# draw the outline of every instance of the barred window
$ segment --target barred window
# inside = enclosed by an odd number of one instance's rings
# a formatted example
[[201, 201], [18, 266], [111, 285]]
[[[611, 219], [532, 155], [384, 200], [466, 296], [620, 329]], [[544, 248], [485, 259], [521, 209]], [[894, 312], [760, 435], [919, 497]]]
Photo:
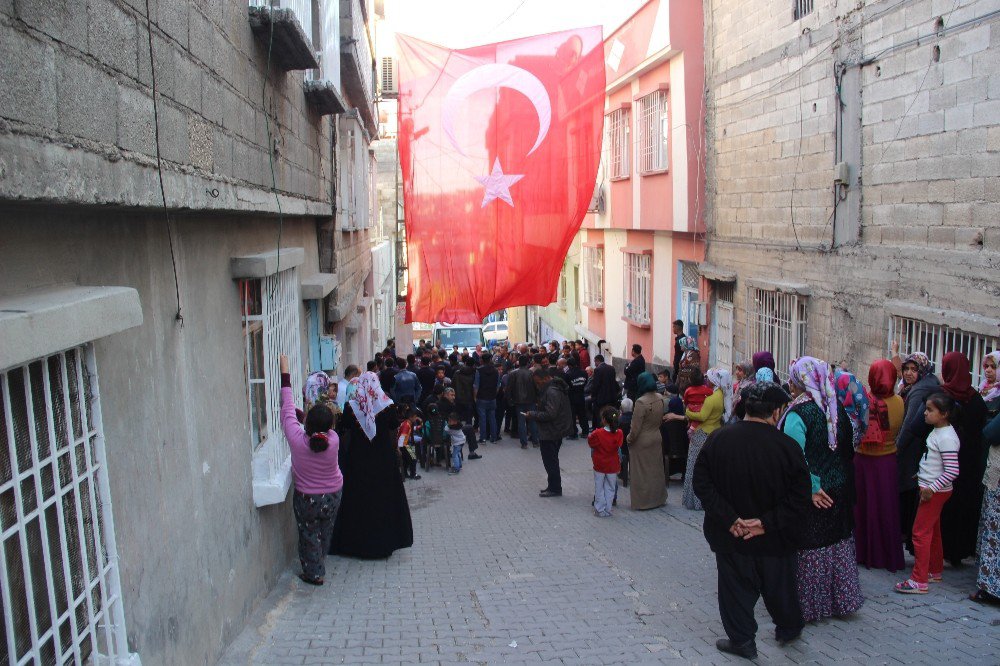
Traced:
[[614, 179], [630, 177], [630, 110], [626, 108], [621, 108], [612, 112], [608, 118], [608, 124], [610, 155], [610, 177]]
[[641, 174], [665, 170], [668, 168], [668, 152], [669, 130], [667, 102], [667, 92], [663, 90], [658, 90], [639, 99], [638, 146], [638, 168]]
[[624, 316], [629, 321], [641, 325], [648, 325], [650, 321], [651, 267], [651, 255], [638, 253], [624, 252], [625, 271], [624, 288]]
[[891, 316], [889, 324], [889, 339], [899, 343], [899, 354], [904, 356], [914, 352], [924, 352], [934, 363], [936, 372], [941, 373], [944, 354], [953, 351], [959, 351], [970, 359], [974, 384], [978, 385], [983, 380], [983, 361], [985, 356], [995, 350], [1000, 349], [1000, 337], [970, 333], [943, 325], [930, 324], [919, 319], [900, 316]]
[[583, 289], [583, 304], [592, 309], [603, 309], [604, 303], [604, 249], [600, 247], [585, 247], [583, 249], [584, 282]]
[[764, 350], [772, 352], [776, 365], [776, 374], [783, 379], [788, 379], [787, 370], [791, 360], [804, 355], [806, 342], [807, 298], [799, 295], [751, 287], [748, 291], [747, 308], [747, 347], [743, 358], [750, 358], [753, 353]]
[[813, 12], [814, 0], [793, 0], [793, 14], [794, 20], [798, 20]]

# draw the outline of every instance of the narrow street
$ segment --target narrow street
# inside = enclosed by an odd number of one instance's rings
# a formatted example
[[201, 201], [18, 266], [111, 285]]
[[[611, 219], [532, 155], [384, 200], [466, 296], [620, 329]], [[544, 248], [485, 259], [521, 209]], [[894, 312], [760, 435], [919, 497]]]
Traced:
[[[536, 496], [545, 481], [538, 449], [522, 451], [513, 440], [483, 447], [484, 459], [468, 463], [458, 478], [435, 469], [407, 486], [414, 523], [415, 546], [381, 562], [328, 558], [326, 586], [312, 589], [295, 578], [292, 566], [219, 664], [496, 663], [639, 664], [669, 662], [707, 664], [738, 662], [714, 649], [715, 640], [723, 635], [716, 605], [714, 560], [701, 534], [701, 514], [680, 507], [680, 483], [671, 483], [668, 508], [642, 513], [629, 511], [626, 494], [612, 519], [596, 519], [588, 506], [593, 488], [589, 452], [584, 440], [564, 442], [561, 458], [565, 496], [548, 500]], [[945, 582], [921, 598], [893, 594], [891, 585], [903, 575], [861, 570], [861, 580], [867, 601], [855, 619], [808, 624], [802, 639], [781, 649], [772, 638], [773, 626], [758, 603], [760, 663], [934, 663], [995, 664], [1000, 662], [1000, 609], [974, 604], [965, 598], [974, 585], [974, 566], [958, 571], [945, 569]]]

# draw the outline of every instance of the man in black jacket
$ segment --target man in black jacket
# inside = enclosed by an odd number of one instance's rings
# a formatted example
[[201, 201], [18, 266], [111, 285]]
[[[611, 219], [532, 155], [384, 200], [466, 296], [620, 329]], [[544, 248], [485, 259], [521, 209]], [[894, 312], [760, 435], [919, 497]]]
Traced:
[[592, 422], [596, 425], [600, 423], [599, 417], [600, 411], [605, 406], [615, 403], [620, 398], [620, 389], [613, 366], [605, 363], [603, 354], [594, 356], [595, 367], [592, 379], [591, 393], [593, 414]]
[[423, 395], [430, 395], [436, 382], [436, 375], [435, 368], [432, 366], [430, 358], [425, 356], [421, 360], [418, 368], [415, 373], [421, 385]]
[[525, 420], [524, 413], [535, 409], [537, 398], [537, 389], [533, 380], [531, 371], [528, 367], [529, 359], [528, 355], [520, 355], [518, 359], [518, 369], [511, 374], [507, 384], [510, 398], [513, 402], [517, 411], [518, 432], [522, 450], [527, 448], [530, 434], [530, 441], [534, 446], [538, 446], [538, 428], [536, 422]]
[[525, 417], [538, 424], [541, 453], [548, 480], [547, 485], [540, 493], [539, 497], [554, 497], [562, 495], [561, 476], [558, 458], [562, 440], [573, 428], [572, 415], [568, 394], [568, 386], [562, 378], [554, 377], [544, 368], [536, 368], [532, 373], [532, 377], [538, 390], [538, 410], [528, 412]]
[[704, 535], [716, 557], [718, 572], [718, 596], [721, 619], [728, 638], [718, 640], [716, 645], [720, 651], [751, 659], [757, 656], [755, 636], [758, 627], [754, 617], [754, 606], [761, 595], [775, 624], [775, 639], [782, 643], [796, 639], [804, 626], [796, 588], [796, 556], [799, 526], [806, 517], [811, 499], [811, 482], [805, 459], [797, 443], [775, 427], [789, 397], [778, 385], [766, 381], [743, 389], [741, 402], [746, 408], [746, 419], [717, 430], [710, 435], [697, 459], [694, 469], [693, 489], [705, 508]]
[[[567, 360], [568, 367], [564, 377], [569, 386], [569, 399], [574, 419], [578, 422], [580, 431], [579, 436], [587, 437], [590, 429], [587, 415], [584, 389], [588, 379], [587, 373], [580, 368], [579, 359], [571, 355]], [[576, 427], [574, 424], [574, 434], [567, 439], [577, 439]]]
[[488, 353], [483, 352], [480, 358], [480, 365], [475, 371], [473, 387], [473, 396], [479, 419], [479, 443], [496, 442], [500, 440], [497, 424], [497, 400], [500, 384], [500, 377]]
[[646, 370], [646, 363], [642, 353], [642, 347], [638, 344], [633, 344], [631, 352], [632, 354], [632, 360], [628, 363], [624, 369], [624, 388], [628, 397], [634, 401], [638, 396], [637, 377]]
[[679, 319], [673, 322], [672, 326], [672, 330], [674, 341], [673, 374], [672, 379], [676, 383], [681, 361], [683, 354], [683, 350], [680, 345], [680, 341], [685, 337], [684, 328], [684, 322]]

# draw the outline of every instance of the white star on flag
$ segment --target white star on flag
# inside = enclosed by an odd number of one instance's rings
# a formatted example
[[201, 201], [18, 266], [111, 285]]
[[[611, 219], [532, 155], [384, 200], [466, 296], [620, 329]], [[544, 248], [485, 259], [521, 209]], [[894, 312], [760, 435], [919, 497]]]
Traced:
[[513, 185], [523, 178], [523, 175], [504, 175], [498, 159], [496, 157], [491, 174], [488, 176], [475, 176], [476, 180], [485, 187], [484, 197], [481, 205], [484, 209], [492, 200], [500, 199], [514, 208], [514, 204], [509, 189]]

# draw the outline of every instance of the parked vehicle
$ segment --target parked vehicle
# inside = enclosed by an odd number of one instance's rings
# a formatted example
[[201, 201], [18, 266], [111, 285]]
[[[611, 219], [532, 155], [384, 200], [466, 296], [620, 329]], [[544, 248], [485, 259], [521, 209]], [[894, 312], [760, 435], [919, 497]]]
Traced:
[[509, 327], [507, 321], [499, 321], [497, 322], [491, 322], [484, 325], [484, 337], [487, 345], [492, 348], [498, 342], [508, 341], [509, 337]]
[[486, 345], [482, 325], [435, 323], [433, 331], [433, 340], [438, 347], [451, 351], [457, 345], [461, 354], [474, 352], [476, 345]]

